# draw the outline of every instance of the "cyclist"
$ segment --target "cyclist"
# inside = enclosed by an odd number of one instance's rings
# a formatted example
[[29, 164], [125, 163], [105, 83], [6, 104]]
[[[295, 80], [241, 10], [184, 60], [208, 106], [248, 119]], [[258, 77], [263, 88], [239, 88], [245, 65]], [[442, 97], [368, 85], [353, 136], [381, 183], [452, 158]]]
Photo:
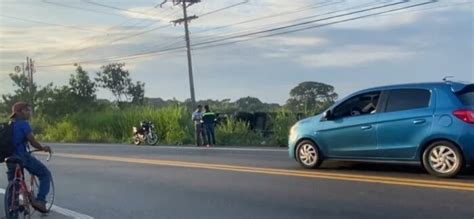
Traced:
[[[47, 167], [29, 153], [29, 144], [39, 150], [51, 153], [53, 152], [49, 146], [42, 146], [35, 138], [33, 134], [32, 129], [28, 121], [31, 115], [31, 110], [29, 105], [24, 102], [17, 102], [12, 107], [12, 112], [10, 119], [14, 121], [13, 134], [13, 142], [15, 146], [15, 150], [12, 156], [21, 160], [24, 168], [32, 174], [38, 177], [40, 183], [38, 193], [35, 200], [33, 196], [31, 205], [37, 210], [42, 213], [47, 213], [48, 211], [46, 207], [46, 197], [49, 193], [51, 180], [51, 174]], [[13, 180], [16, 166], [15, 164], [8, 164], [8, 169], [7, 173], [9, 181]]]

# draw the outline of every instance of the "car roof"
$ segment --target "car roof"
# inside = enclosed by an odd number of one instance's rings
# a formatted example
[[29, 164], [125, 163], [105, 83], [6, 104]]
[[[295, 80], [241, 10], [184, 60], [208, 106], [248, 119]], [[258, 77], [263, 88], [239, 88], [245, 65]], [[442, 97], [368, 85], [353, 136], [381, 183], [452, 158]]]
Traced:
[[467, 84], [462, 83], [458, 82], [452, 82], [448, 81], [446, 82], [435, 82], [419, 83], [415, 83], [401, 84], [393, 85], [381, 86], [362, 90], [356, 93], [361, 93], [373, 91], [387, 90], [392, 89], [413, 88], [431, 88], [429, 89], [435, 88], [446, 89], [446, 88], [450, 89], [454, 92], [456, 92], [462, 89], [469, 84]]

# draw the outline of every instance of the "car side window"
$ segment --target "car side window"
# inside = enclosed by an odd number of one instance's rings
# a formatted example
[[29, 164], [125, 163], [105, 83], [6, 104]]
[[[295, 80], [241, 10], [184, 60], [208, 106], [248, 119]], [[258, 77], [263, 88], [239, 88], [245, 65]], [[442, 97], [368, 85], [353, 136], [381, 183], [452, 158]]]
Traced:
[[381, 92], [369, 92], [371, 93], [366, 93], [355, 96], [343, 102], [334, 108], [333, 113], [333, 118], [336, 119], [347, 117], [359, 116], [364, 115], [375, 114], [379, 103], [380, 97]]
[[424, 89], [399, 89], [395, 90], [388, 91], [388, 96], [386, 108], [385, 112], [392, 112], [408, 110], [415, 109], [425, 108], [429, 107], [431, 96], [431, 91]]

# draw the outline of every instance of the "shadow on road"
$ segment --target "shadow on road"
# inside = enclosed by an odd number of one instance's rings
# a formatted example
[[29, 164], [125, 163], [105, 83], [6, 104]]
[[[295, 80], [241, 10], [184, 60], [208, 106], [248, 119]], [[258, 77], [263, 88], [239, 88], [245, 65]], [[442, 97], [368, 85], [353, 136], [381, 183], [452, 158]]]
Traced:
[[[420, 166], [412, 165], [394, 164], [364, 163], [356, 162], [334, 161], [327, 161], [321, 166], [319, 170], [325, 171], [334, 172], [340, 171], [345, 173], [360, 174], [370, 174], [377, 175], [390, 176], [421, 177], [432, 177]], [[462, 171], [457, 178], [452, 180], [474, 180], [474, 168], [472, 167]]]

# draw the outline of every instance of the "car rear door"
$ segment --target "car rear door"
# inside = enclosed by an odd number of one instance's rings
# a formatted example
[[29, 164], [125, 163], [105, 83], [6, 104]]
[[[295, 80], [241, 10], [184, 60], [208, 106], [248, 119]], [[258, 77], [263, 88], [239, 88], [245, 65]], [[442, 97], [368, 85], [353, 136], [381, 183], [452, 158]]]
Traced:
[[424, 138], [430, 134], [432, 126], [436, 100], [434, 90], [415, 88], [408, 88], [406, 89], [394, 89], [385, 91], [382, 95], [383, 107], [382, 111], [379, 116], [376, 127], [377, 131], [377, 153], [379, 158], [396, 159], [413, 159], [419, 146]]

